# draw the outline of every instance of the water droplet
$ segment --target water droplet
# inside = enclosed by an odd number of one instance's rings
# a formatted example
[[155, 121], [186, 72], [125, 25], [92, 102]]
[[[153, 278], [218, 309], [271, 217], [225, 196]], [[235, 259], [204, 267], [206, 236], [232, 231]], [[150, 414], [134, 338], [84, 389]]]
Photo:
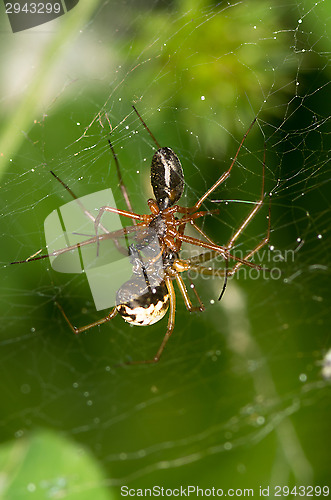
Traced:
[[265, 418], [262, 416], [258, 416], [256, 420], [256, 423], [259, 425], [263, 425], [265, 422]]

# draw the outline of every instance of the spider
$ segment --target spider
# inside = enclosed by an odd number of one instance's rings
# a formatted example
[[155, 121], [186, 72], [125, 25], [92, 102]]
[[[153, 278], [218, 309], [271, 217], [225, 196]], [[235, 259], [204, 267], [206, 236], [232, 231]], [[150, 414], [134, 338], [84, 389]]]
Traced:
[[[263, 164], [261, 196], [247, 216], [225, 246], [218, 245], [206, 235], [204, 231], [196, 225], [196, 219], [219, 210], [201, 211], [200, 208], [206, 199], [229, 177], [245, 139], [256, 121], [254, 120], [244, 135], [229, 168], [219, 178], [191, 207], [183, 207], [177, 204], [183, 194], [184, 186], [184, 175], [180, 160], [171, 148], [160, 145], [135, 107], [134, 111], [158, 148], [151, 160], [151, 183], [155, 199], [146, 200], [151, 213], [141, 215], [133, 212], [120, 172], [118, 159], [109, 138], [108, 142], [114, 158], [121, 188], [128, 210], [122, 210], [106, 206], [101, 207], [96, 218], [85, 211], [86, 215], [94, 222], [95, 236], [84, 242], [55, 251], [47, 255], [35, 256], [13, 264], [32, 261], [52, 256], [56, 256], [85, 244], [96, 243], [98, 253], [100, 241], [106, 238], [112, 238], [116, 245], [119, 235], [137, 234], [135, 243], [129, 246], [128, 251], [132, 266], [132, 277], [117, 290], [116, 303], [112, 310], [104, 317], [84, 326], [77, 327], [73, 325], [60, 305], [56, 304], [72, 331], [77, 334], [110, 321], [119, 313], [127, 323], [138, 326], [148, 326], [162, 319], [169, 308], [169, 314], [167, 328], [161, 344], [153, 358], [145, 360], [131, 361], [124, 364], [150, 364], [158, 362], [175, 327], [176, 296], [174, 286], [175, 281], [182, 296], [186, 307], [189, 312], [204, 310], [204, 306], [193, 284], [191, 286], [198, 302], [198, 306], [193, 306], [181, 274], [192, 269], [201, 274], [224, 277], [223, 287], [219, 297], [220, 301], [225, 291], [228, 276], [234, 275], [243, 264], [258, 269], [263, 269], [249, 260], [258, 250], [268, 243], [270, 234], [270, 204], [267, 235], [242, 259], [231, 254], [231, 249], [246, 227], [263, 205], [264, 195], [265, 158]], [[102, 216], [106, 211], [130, 218], [134, 224], [121, 230], [100, 234]], [[205, 249], [204, 253], [189, 259], [180, 259], [180, 253], [183, 242]], [[201, 265], [219, 255], [223, 256], [226, 269], [214, 269]], [[199, 238], [186, 235], [185, 228], [189, 223], [199, 235]], [[55, 173], [50, 172], [63, 185], [76, 200], [77, 198], [66, 184]], [[151, 233], [155, 235], [158, 243], [155, 248], [151, 243]], [[235, 261], [231, 268], [227, 265], [230, 259]]]

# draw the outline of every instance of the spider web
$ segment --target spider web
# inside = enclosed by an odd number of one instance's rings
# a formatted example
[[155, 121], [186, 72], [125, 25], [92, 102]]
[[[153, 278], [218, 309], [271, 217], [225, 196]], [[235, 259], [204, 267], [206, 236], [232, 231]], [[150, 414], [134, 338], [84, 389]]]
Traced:
[[[330, 87], [330, 7], [325, 1], [265, 2], [244, 0], [240, 2], [94, 2], [94, 13], [82, 18], [80, 28], [64, 30], [79, 17], [80, 4], [63, 18], [43, 26], [13, 35], [2, 17], [1, 91], [2, 98], [1, 159], [1, 437], [2, 491], [6, 498], [26, 498], [34, 491], [35, 498], [92, 498], [119, 498], [122, 484], [135, 488], [198, 486], [202, 488], [253, 488], [256, 496], [260, 487], [283, 485], [327, 485], [330, 474], [328, 447], [330, 411], [329, 361], [330, 281], [328, 230], [330, 226]], [[118, 207], [126, 210], [108, 142], [109, 133], [121, 167], [121, 172], [135, 212], [148, 214], [147, 199], [152, 196], [148, 172], [155, 145], [130, 106], [134, 103], [161, 146], [170, 146], [181, 159], [187, 184], [180, 205], [192, 205], [228, 168], [251, 121], [258, 117], [240, 152], [229, 179], [212, 194], [204, 209], [219, 211], [198, 224], [217, 243], [224, 246], [260, 197], [265, 154], [265, 204], [237, 242], [234, 251], [244, 256], [267, 235], [268, 202], [271, 198], [271, 233], [269, 245], [260, 250], [254, 260], [275, 272], [271, 273], [244, 268], [229, 282], [222, 302], [216, 301], [224, 283], [219, 279], [199, 276], [194, 282], [207, 310], [202, 314], [188, 313], [178, 292], [175, 332], [156, 366], [117, 366], [124, 361], [150, 358], [156, 353], [166, 329], [166, 319], [148, 328], [131, 327], [118, 316], [110, 323], [74, 337], [54, 304], [57, 300], [77, 327], [99, 319], [84, 275], [55, 273], [48, 260], [13, 266], [8, 263], [29, 257], [45, 247], [44, 220], [53, 211], [73, 198], [49, 173], [51, 169], [80, 197], [111, 187]]]

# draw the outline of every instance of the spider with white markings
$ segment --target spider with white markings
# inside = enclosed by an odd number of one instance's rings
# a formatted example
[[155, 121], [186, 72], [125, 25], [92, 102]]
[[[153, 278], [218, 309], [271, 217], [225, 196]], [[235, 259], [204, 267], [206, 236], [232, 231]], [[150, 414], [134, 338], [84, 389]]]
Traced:
[[[193, 206], [183, 207], [177, 204], [183, 194], [184, 186], [184, 175], [180, 160], [170, 147], [161, 147], [134, 106], [135, 112], [157, 146], [157, 150], [152, 157], [151, 170], [151, 183], [155, 198], [147, 201], [150, 213], [141, 215], [133, 212], [128, 194], [121, 178], [118, 160], [110, 140], [108, 140], [116, 165], [122, 191], [128, 210], [122, 210], [107, 206], [101, 207], [95, 219], [91, 214], [86, 213], [94, 224], [95, 236], [80, 244], [72, 245], [45, 255], [38, 255], [12, 264], [34, 261], [52, 256], [56, 256], [87, 244], [96, 243], [98, 248], [103, 239], [112, 238], [116, 245], [119, 237], [134, 233], [135, 239], [127, 250], [132, 264], [132, 277], [117, 290], [116, 304], [106, 316], [87, 325], [79, 327], [73, 325], [59, 304], [57, 305], [72, 331], [77, 334], [110, 321], [119, 313], [125, 321], [137, 326], [148, 326], [162, 319], [169, 308], [169, 314], [167, 328], [160, 346], [155, 355], [150, 359], [129, 362], [124, 364], [144, 364], [157, 363], [175, 327], [176, 298], [174, 286], [175, 281], [188, 311], [204, 311], [204, 306], [193, 285], [192, 289], [198, 302], [198, 306], [193, 306], [181, 274], [186, 271], [193, 270], [199, 274], [224, 277], [223, 287], [219, 297], [221, 299], [225, 290], [228, 276], [234, 275], [243, 264], [260, 270], [262, 267], [250, 261], [251, 257], [269, 241], [270, 231], [270, 204], [269, 209], [267, 235], [242, 259], [231, 254], [231, 250], [246, 227], [263, 205], [264, 193], [265, 161], [263, 161], [261, 197], [225, 246], [213, 242], [196, 223], [196, 219], [218, 211], [201, 211], [200, 208], [206, 199], [229, 177], [240, 150], [255, 121], [255, 119], [243, 137], [229, 168], [219, 178], [196, 202]], [[110, 233], [100, 234], [102, 216], [106, 211], [130, 218], [134, 225]], [[189, 259], [181, 259], [180, 254], [183, 242], [204, 249], [203, 253]], [[215, 269], [202, 265], [220, 255], [225, 259], [225, 269]], [[192, 237], [185, 234], [186, 224], [191, 225], [200, 237]], [[58, 176], [51, 172], [54, 177], [64, 186], [75, 199], [77, 198], [70, 189]], [[156, 236], [157, 245], [153, 244], [151, 234]], [[229, 260], [235, 261], [229, 268]]]

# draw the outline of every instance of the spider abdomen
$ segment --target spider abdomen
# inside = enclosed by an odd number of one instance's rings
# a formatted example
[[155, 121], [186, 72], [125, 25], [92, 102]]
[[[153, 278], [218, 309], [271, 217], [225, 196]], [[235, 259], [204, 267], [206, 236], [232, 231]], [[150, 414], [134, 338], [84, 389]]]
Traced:
[[163, 210], [175, 204], [182, 196], [184, 188], [184, 175], [180, 160], [170, 147], [166, 147], [161, 148], [153, 155], [151, 169], [151, 183], [156, 201], [160, 210]]
[[169, 304], [169, 295], [165, 282], [155, 285], [146, 284], [144, 277], [135, 277], [123, 284], [117, 292], [116, 301], [116, 308], [124, 320], [136, 326], [146, 326], [151, 325], [162, 319], [168, 310]]

